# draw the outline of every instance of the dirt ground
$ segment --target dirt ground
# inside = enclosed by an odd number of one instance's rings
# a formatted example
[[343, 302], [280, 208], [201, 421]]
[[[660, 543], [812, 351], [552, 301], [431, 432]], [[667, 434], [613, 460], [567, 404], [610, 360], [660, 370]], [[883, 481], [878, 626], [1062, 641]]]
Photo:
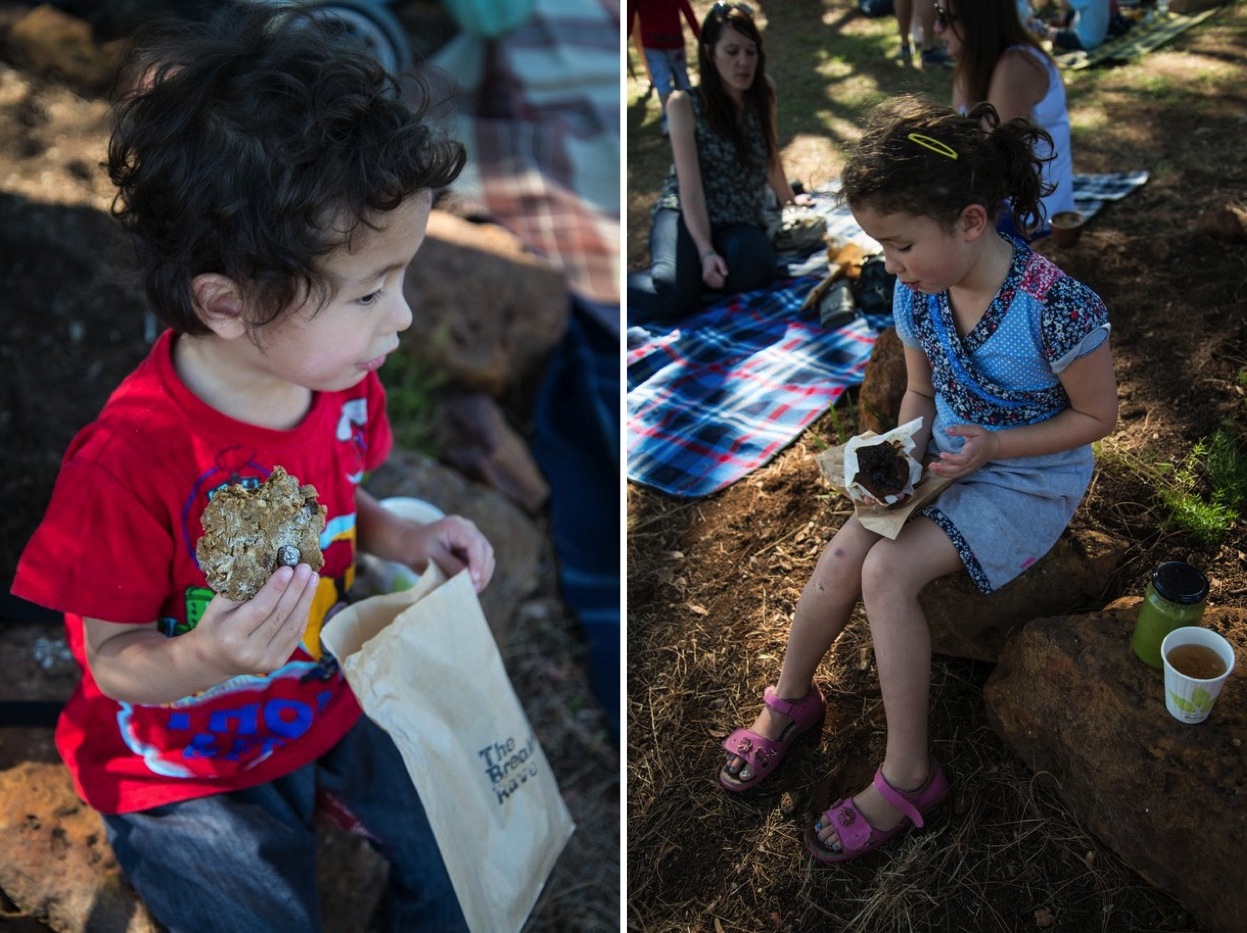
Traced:
[[[0, 344], [0, 579], [6, 593], [22, 548], [43, 514], [63, 452], [75, 432], [95, 416], [109, 392], [146, 355], [151, 335], [138, 292], [118, 277], [120, 242], [109, 213], [111, 186], [99, 165], [105, 155], [107, 105], [103, 93], [57, 78], [36, 75], [15, 63], [0, 40], [0, 306], [6, 333]], [[541, 590], [523, 607], [506, 652], [507, 667], [557, 776], [578, 829], [551, 878], [527, 929], [606, 931], [619, 926], [620, 828], [619, 754], [590, 689], [578, 626], [558, 596], [552, 563], [544, 565]], [[25, 753], [38, 760], [55, 760], [48, 729], [6, 729], [0, 739], [4, 761]], [[36, 4], [0, 1], [0, 38], [16, 19]], [[61, 640], [59, 621], [48, 626], [48, 642]], [[12, 918], [9, 904], [0, 928], [26, 923]], [[143, 5], [133, 0], [117, 0], [130, 13]], [[406, 7], [430, 8], [423, 0]]]
[[[829, 699], [828, 722], [816, 740], [800, 742], [779, 773], [751, 794], [727, 796], [717, 786], [721, 738], [755, 717], [763, 688], [777, 678], [791, 613], [824, 543], [848, 515], [847, 505], [822, 483], [812, 457], [855, 433], [855, 403], [851, 397], [815, 424], [772, 463], [713, 497], [680, 501], [632, 483], [628, 489], [628, 922], [631, 929], [699, 931], [932, 929], [1118, 931], [1201, 929], [1195, 919], [1074, 822], [1049, 783], [1028, 772], [987, 725], [981, 691], [991, 665], [941, 657], [934, 660], [931, 733], [935, 751], [952, 774], [956, 793], [931, 832], [908, 835], [881, 854], [834, 869], [807, 858], [800, 840], [819, 802], [862, 789], [882, 756], [883, 717], [868, 630], [859, 611], [816, 675]], [[1118, 429], [1101, 444], [1100, 467], [1074, 523], [1131, 541], [1126, 561], [1105, 585], [1103, 600], [1142, 592], [1153, 565], [1170, 558], [1191, 561], [1211, 578], [1211, 604], [1247, 608], [1247, 537], [1242, 520], [1211, 545], [1162, 525], [1158, 481], [1137, 464], [1177, 465], [1198, 441], [1225, 426], [1242, 456], [1247, 432], [1247, 245], [1220, 241], [1196, 230], [1205, 212], [1247, 195], [1246, 11], [1240, 3], [1165, 48], [1070, 99], [1076, 112], [1076, 170], [1093, 172], [1146, 167], [1153, 177], [1142, 189], [1097, 214], [1075, 248], [1037, 247], [1101, 294], [1110, 310], [1120, 405]], [[841, 5], [802, 2], [783, 10], [768, 4], [769, 28], [795, 37], [826, 25], [853, 28]], [[632, 177], [629, 186], [629, 266], [644, 256], [648, 202], [633, 197], [638, 189], [655, 190], [659, 179]], [[790, 178], [829, 177], [828, 164], [801, 141], [782, 134]], [[643, 106], [629, 109], [630, 146], [663, 146], [653, 124], [638, 132]]]

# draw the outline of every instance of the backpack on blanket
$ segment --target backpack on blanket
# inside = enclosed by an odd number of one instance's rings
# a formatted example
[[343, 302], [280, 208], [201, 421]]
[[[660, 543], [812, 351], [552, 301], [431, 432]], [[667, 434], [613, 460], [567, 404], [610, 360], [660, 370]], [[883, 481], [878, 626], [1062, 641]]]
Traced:
[[895, 283], [897, 277], [886, 270], [883, 254], [876, 254], [867, 257], [862, 264], [860, 273], [853, 285], [855, 303], [860, 313], [865, 317], [891, 318]]
[[[891, 323], [893, 298], [896, 276], [886, 271], [883, 254], [874, 254], [858, 259], [842, 259], [846, 251], [856, 250], [860, 257], [861, 251], [856, 244], [850, 243], [835, 258], [831, 257], [833, 273], [812, 289], [801, 309], [801, 315], [814, 308], [822, 328], [833, 329], [844, 326], [860, 315], [877, 330]], [[846, 262], [854, 267], [844, 278], [835, 272], [837, 262]]]

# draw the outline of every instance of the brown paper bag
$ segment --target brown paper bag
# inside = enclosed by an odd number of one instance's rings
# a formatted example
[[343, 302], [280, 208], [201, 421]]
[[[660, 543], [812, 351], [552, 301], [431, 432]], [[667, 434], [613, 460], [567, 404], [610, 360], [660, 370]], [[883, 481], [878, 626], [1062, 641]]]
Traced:
[[521, 930], [574, 826], [546, 757], [515, 694], [466, 571], [448, 581], [432, 564], [412, 589], [362, 600], [334, 615], [322, 633], [322, 641], [339, 662], [366, 715], [388, 732], [399, 748], [424, 806], [470, 929], [484, 933]]
[[[933, 501], [952, 481], [947, 478], [938, 476], [924, 469], [921, 479], [915, 487], [911, 497], [898, 505], [890, 506], [878, 505], [870, 506], [852, 498], [845, 485], [844, 454], [845, 446], [841, 445], [827, 449], [816, 456], [816, 461], [825, 479], [853, 501], [856, 514], [863, 527], [894, 540], [908, 518], [917, 509]], [[866, 432], [863, 436], [871, 436], [873, 432]]]

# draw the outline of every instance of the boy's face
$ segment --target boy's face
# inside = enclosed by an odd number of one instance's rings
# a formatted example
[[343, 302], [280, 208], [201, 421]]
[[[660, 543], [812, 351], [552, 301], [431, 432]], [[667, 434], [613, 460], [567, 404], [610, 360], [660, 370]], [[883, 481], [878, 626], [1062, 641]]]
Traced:
[[316, 391], [338, 391], [358, 384], [368, 373], [380, 369], [387, 356], [399, 347], [398, 334], [410, 326], [413, 317], [403, 294], [404, 273], [424, 239], [431, 207], [431, 192], [420, 192], [395, 211], [373, 217], [373, 222], [385, 225], [377, 231], [364, 226], [355, 232], [349, 249], [344, 246], [325, 258], [320, 265], [335, 290], [323, 307], [314, 296], [258, 334], [263, 367], [273, 376]]

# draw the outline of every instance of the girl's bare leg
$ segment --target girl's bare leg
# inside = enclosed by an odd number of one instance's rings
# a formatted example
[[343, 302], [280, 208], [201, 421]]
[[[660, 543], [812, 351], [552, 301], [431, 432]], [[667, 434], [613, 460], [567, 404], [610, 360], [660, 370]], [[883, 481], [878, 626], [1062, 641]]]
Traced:
[[[961, 569], [963, 565], [952, 542], [938, 526], [926, 518], [914, 518], [894, 541], [882, 540], [867, 554], [862, 571], [863, 601], [871, 629], [887, 725], [885, 756], [881, 769], [888, 782], [898, 789], [912, 790], [924, 784], [930, 769], [928, 730], [931, 653], [929, 627], [918, 603], [918, 593], [927, 582]], [[880, 797], [873, 783], [854, 797], [858, 808], [874, 828], [885, 831], [897, 825], [903, 816]], [[828, 826], [818, 832], [825, 845], [831, 846], [835, 838], [835, 828]]]
[[[881, 536], [864, 529], [855, 517], [850, 517], [824, 549], [796, 607], [776, 691], [782, 699], [799, 700], [809, 692], [817, 666], [847, 623], [861, 593], [862, 568], [866, 555]], [[789, 717], [764, 706], [751, 728], [764, 737], [777, 740], [792, 721]], [[731, 778], [747, 780], [753, 775], [747, 763], [739, 757], [729, 755], [724, 771]]]

